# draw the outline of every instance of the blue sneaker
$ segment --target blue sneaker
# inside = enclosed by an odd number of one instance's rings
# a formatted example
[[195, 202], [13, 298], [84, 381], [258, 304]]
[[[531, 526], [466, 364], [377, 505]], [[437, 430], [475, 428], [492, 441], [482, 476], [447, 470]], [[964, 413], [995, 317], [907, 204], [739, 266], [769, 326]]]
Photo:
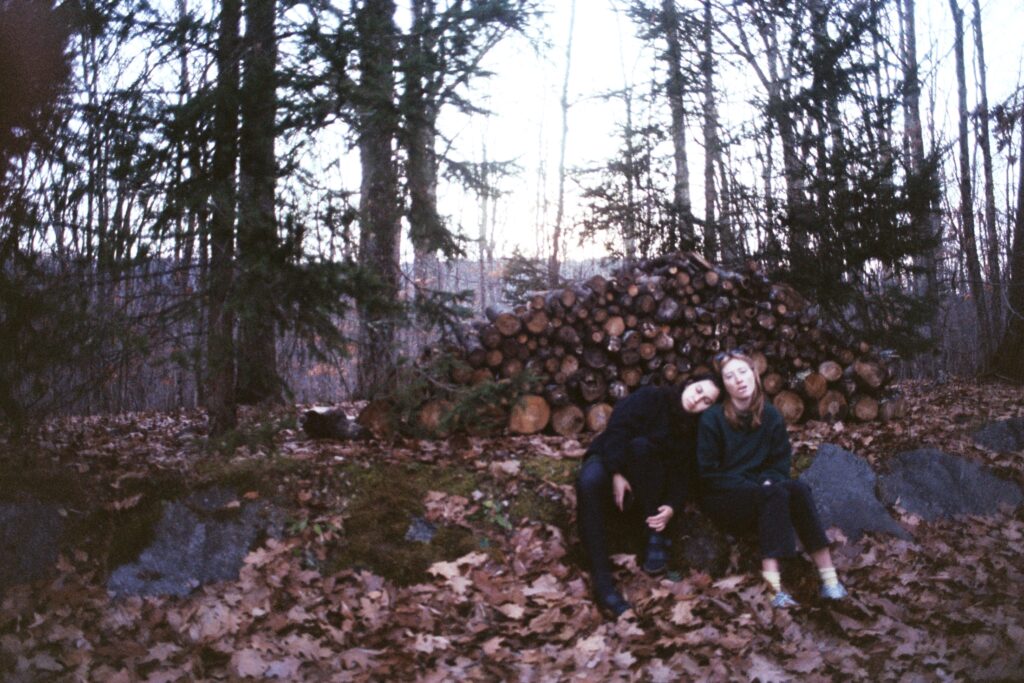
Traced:
[[595, 595], [595, 601], [600, 611], [606, 616], [612, 619], [617, 619], [624, 613], [632, 608], [631, 604], [623, 598], [621, 594], [615, 589], [611, 589]]
[[848, 597], [848, 593], [841, 583], [837, 583], [832, 585], [822, 585], [820, 592], [820, 595], [823, 599], [835, 601], [842, 600]]
[[799, 603], [790, 595], [784, 591], [780, 591], [772, 598], [771, 603], [772, 607], [780, 609], [786, 609], [800, 606]]

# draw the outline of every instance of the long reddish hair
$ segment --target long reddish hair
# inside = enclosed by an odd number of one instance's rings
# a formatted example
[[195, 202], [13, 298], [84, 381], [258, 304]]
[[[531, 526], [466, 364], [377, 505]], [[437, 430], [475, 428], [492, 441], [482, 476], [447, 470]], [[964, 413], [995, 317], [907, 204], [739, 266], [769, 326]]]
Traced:
[[[749, 409], [750, 418], [749, 429], [756, 429], [761, 426], [765, 400], [765, 395], [754, 360], [743, 351], [733, 350], [724, 353], [715, 358], [714, 365], [716, 371], [721, 377], [723, 368], [730, 360], [738, 360], [747, 364], [754, 378], [754, 390]], [[723, 412], [729, 425], [737, 430], [743, 430], [746, 426], [741, 419], [741, 415], [734, 405], [731, 397], [726, 389], [727, 398], [724, 402]], [[724, 388], [724, 378], [722, 384]]]

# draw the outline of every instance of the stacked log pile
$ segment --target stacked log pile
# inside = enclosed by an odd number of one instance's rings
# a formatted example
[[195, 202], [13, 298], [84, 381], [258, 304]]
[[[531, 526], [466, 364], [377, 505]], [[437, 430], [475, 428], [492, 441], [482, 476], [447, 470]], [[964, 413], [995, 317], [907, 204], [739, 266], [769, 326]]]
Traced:
[[465, 383], [516, 377], [525, 371], [536, 380], [511, 413], [510, 428], [515, 433], [536, 433], [546, 428], [563, 435], [602, 430], [615, 403], [643, 385], [677, 383], [697, 372], [710, 369], [715, 354], [742, 346], [755, 359], [766, 392], [790, 423], [807, 418], [830, 420], [852, 417], [865, 421], [898, 417], [903, 405], [897, 398], [885, 399], [889, 375], [885, 365], [867, 343], [843, 343], [820, 324], [817, 310], [787, 285], [774, 284], [753, 267], [742, 273], [722, 270], [693, 253], [677, 253], [643, 262], [605, 278], [601, 274], [556, 290], [532, 293], [516, 307], [487, 309], [487, 319], [473, 322], [464, 337], [464, 368], [455, 379]]

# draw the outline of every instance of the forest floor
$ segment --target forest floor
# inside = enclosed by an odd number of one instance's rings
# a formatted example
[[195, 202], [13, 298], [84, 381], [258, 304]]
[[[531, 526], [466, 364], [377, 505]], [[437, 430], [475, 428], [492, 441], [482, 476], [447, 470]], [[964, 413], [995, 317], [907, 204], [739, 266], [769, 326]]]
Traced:
[[[0, 599], [0, 679], [9, 680], [191, 681], [271, 677], [287, 680], [624, 680], [664, 681], [687, 680], [1020, 680], [1024, 657], [1024, 510], [932, 523], [901, 514], [915, 541], [869, 536], [854, 544], [836, 533], [836, 563], [852, 597], [836, 609], [815, 599], [816, 582], [805, 561], [785, 568], [801, 608], [773, 612], [752, 560], [734, 552], [725, 574], [714, 577], [682, 567], [657, 580], [637, 570], [633, 555], [616, 555], [621, 583], [635, 613], [614, 623], [601, 617], [590, 598], [575, 528], [573, 478], [586, 443], [553, 437], [467, 438], [393, 443], [311, 441], [296, 428], [296, 413], [246, 414], [241, 429], [219, 444], [206, 442], [201, 415], [186, 412], [53, 420], [20, 444], [3, 443], [0, 491], [59, 502], [73, 543], [60, 558], [55, 579], [10, 588]], [[162, 502], [210, 485], [230, 486], [242, 501], [269, 500], [288, 515], [284, 534], [249, 553], [237, 581], [204, 586], [187, 597], [113, 598], [105, 588], [110, 570], [139, 553]], [[1024, 455], [992, 453], [973, 444], [969, 434], [990, 421], [1024, 415], [1024, 393], [1019, 387], [954, 381], [943, 384], [903, 383], [911, 408], [905, 421], [885, 424], [811, 423], [790, 428], [798, 470], [807, 467], [820, 443], [833, 443], [866, 457], [879, 472], [896, 452], [931, 446], [984, 463], [1024, 486]], [[411, 519], [420, 514], [440, 529], [429, 544], [404, 540]]]

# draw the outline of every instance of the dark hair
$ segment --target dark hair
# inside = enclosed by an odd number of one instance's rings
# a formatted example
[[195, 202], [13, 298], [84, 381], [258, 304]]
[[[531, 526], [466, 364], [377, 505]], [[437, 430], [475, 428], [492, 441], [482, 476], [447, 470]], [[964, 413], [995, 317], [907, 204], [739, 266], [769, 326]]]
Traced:
[[[754, 360], [742, 350], [732, 350], [717, 355], [714, 359], [714, 365], [716, 372], [720, 375], [725, 364], [731, 360], [739, 360], [747, 364], [754, 378], [754, 391], [750, 405], [751, 421], [749, 427], [754, 430], [761, 426], [765, 400], [765, 395]], [[743, 425], [735, 407], [731, 400], [725, 400], [723, 411], [727, 421], [733, 428], [738, 430], [743, 429]]]

